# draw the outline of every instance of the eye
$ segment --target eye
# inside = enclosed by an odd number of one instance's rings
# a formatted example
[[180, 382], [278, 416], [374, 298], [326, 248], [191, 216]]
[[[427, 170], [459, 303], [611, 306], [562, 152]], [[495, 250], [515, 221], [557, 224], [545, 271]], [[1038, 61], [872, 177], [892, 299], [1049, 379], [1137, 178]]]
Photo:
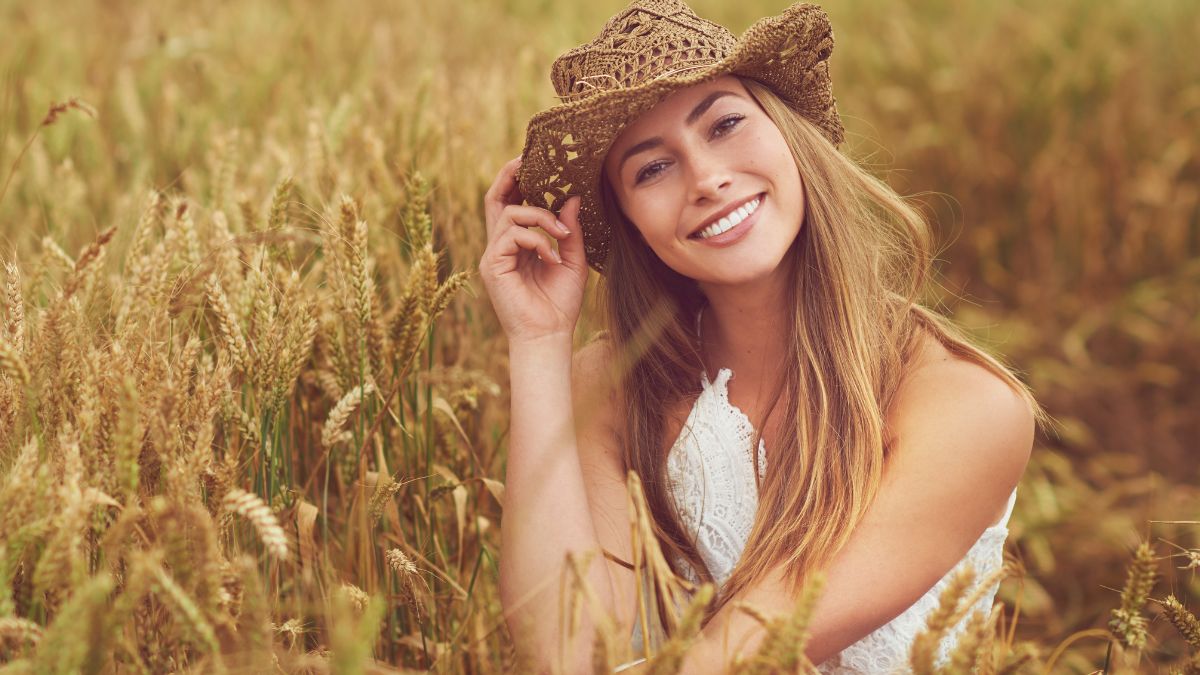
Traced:
[[742, 114], [733, 113], [722, 118], [714, 125], [712, 135], [715, 136], [723, 136], [745, 118]]
[[660, 169], [666, 163], [661, 161], [657, 161], [649, 164], [642, 168], [635, 176], [635, 184], [638, 184], [657, 175], [661, 172], [654, 169]]

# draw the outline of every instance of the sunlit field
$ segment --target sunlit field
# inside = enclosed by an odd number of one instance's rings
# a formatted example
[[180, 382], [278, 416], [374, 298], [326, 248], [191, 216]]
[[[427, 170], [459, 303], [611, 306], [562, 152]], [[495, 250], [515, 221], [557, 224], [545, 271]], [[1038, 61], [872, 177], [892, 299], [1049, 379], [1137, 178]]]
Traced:
[[[518, 668], [497, 593], [507, 440], [507, 346], [475, 270], [486, 241], [481, 197], [502, 164], [520, 152], [529, 115], [555, 102], [547, 71], [555, 55], [591, 37], [624, 2], [346, 0], [342, 3], [0, 2], [0, 673], [387, 672], [500, 673]], [[834, 89], [848, 133], [844, 150], [923, 206], [939, 234], [938, 280], [925, 302], [948, 313], [1014, 366], [1057, 421], [1057, 435], [1039, 437], [1012, 516], [999, 612], [974, 622], [951, 668], [989, 673], [1200, 672], [1200, 462], [1200, 58], [1200, 4], [1189, 0], [929, 1], [832, 0]], [[803, 603], [744, 672], [798, 672], [806, 617]], [[695, 0], [696, 11], [739, 32], [784, 2]], [[948, 597], [912, 656], [917, 672], [934, 672], [927, 659], [960, 598]], [[674, 640], [653, 656], [648, 672], [670, 673], [696, 627], [686, 614]], [[625, 660], [616, 638], [604, 643], [597, 673]], [[577, 342], [601, 329], [589, 295]]]

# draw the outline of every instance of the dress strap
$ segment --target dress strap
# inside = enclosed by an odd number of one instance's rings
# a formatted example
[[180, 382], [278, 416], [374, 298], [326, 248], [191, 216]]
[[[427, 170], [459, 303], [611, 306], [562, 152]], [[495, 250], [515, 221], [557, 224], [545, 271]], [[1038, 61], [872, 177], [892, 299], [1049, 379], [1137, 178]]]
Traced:
[[1017, 487], [1012, 492], [1008, 501], [1007, 507], [1003, 522], [1007, 523], [1013, 512], [1015, 504], [1017, 493]]

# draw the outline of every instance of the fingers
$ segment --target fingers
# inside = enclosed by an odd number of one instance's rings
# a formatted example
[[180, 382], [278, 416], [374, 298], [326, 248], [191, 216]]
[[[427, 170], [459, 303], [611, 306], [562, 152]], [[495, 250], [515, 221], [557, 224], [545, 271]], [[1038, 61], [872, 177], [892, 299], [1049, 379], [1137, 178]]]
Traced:
[[559, 251], [565, 263], [585, 270], [587, 266], [582, 228], [579, 223], [579, 213], [581, 206], [581, 198], [576, 196], [567, 200], [557, 218], [569, 229], [569, 234], [559, 239]]
[[513, 204], [521, 204], [523, 200], [517, 181], [517, 173], [521, 164], [521, 157], [517, 157], [506, 163], [501, 169], [494, 181], [485, 194], [484, 198], [485, 216], [487, 224], [489, 241], [493, 240], [501, 213], [506, 206]]
[[496, 255], [502, 258], [513, 257], [513, 267], [516, 267], [516, 256], [523, 250], [531, 250], [536, 251], [541, 259], [547, 263], [557, 264], [562, 262], [561, 258], [551, 245], [549, 239], [536, 232], [523, 228], [510, 228], [494, 245]]
[[505, 164], [484, 197], [488, 240], [490, 245], [516, 225], [520, 231], [536, 226], [560, 241], [556, 256], [549, 256], [546, 252], [553, 251], [544, 237], [535, 235], [537, 240], [530, 240], [522, 235], [520, 241], [540, 241], [547, 251], [538, 250], [544, 260], [551, 261], [561, 253], [561, 260], [578, 269], [587, 269], [585, 250], [579, 219], [581, 200], [577, 195], [567, 200], [557, 217], [549, 210], [524, 204], [517, 179], [522, 157], [517, 157]]
[[581, 198], [578, 196], [573, 196], [566, 201], [559, 213], [558, 217], [571, 231], [575, 231], [579, 229], [578, 224], [579, 213], [581, 205]]
[[569, 235], [569, 228], [565, 228], [558, 220], [552, 212], [537, 207], [524, 205], [508, 205], [503, 208], [493, 229], [492, 236], [492, 241], [514, 225], [522, 228], [539, 227], [557, 239], [561, 239]]

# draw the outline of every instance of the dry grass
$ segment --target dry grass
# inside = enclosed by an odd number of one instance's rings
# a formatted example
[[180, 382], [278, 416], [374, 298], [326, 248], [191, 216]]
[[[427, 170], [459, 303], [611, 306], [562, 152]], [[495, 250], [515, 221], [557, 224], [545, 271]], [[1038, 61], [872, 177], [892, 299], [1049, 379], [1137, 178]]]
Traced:
[[[497, 561], [507, 439], [506, 344], [470, 271], [486, 243], [479, 199], [500, 165], [519, 151], [527, 116], [552, 102], [545, 69], [556, 53], [586, 38], [623, 3], [433, 3], [356, 1], [295, 11], [279, 4], [11, 4], [0, 10], [8, 47], [0, 55], [0, 231], [4, 232], [0, 360], [0, 662], [4, 672], [508, 672], [515, 667], [499, 604]], [[1039, 438], [1010, 526], [1010, 571], [993, 614], [966, 616], [971, 598], [948, 595], [913, 664], [923, 671], [1070, 672], [1200, 669], [1193, 605], [1200, 596], [1195, 441], [1200, 434], [1200, 293], [1200, 65], [1185, 58], [1200, 31], [1200, 6], [1185, 2], [905, 2], [836, 0], [826, 3], [840, 39], [833, 66], [852, 153], [924, 203], [944, 239], [940, 284], [928, 298], [1011, 358], [1061, 425], [1059, 437]], [[648, 631], [657, 596], [680, 608], [646, 670], [671, 672], [695, 627], [694, 589], [666, 574], [633, 478], [635, 562], [645, 577], [637, 615]], [[802, 668], [805, 615], [773, 622], [771, 647], [743, 666], [763, 672]], [[696, 9], [738, 30], [781, 5], [695, 1]], [[596, 666], [601, 671], [629, 656], [621, 635], [601, 634]], [[939, 625], [968, 624], [948, 664], [935, 662]], [[573, 584], [572, 611], [588, 611], [586, 584]], [[589, 305], [578, 330], [582, 342], [598, 327]]]

